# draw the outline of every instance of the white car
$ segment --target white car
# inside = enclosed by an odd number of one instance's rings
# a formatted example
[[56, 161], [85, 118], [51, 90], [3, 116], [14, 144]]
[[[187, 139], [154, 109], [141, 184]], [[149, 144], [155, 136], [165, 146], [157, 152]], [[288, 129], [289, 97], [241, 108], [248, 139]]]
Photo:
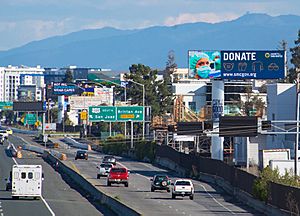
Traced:
[[192, 181], [188, 179], [178, 179], [171, 185], [173, 185], [172, 192], [172, 199], [175, 199], [177, 195], [178, 196], [183, 196], [181, 197], [188, 196], [192, 201], [194, 198], [194, 187]]
[[108, 175], [110, 171], [113, 166], [113, 164], [109, 163], [103, 163], [99, 166], [97, 166], [98, 170], [97, 179], [100, 179], [101, 175], [103, 177], [108, 176]]

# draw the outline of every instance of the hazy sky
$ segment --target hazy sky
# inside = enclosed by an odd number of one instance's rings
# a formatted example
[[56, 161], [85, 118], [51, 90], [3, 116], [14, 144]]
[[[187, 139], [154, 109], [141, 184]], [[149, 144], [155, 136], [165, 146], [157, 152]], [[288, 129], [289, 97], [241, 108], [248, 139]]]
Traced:
[[61, 35], [84, 29], [93, 29], [108, 26], [124, 29], [143, 28], [156, 25], [172, 25], [199, 21], [212, 23], [234, 19], [248, 12], [253, 13], [266, 13], [273, 16], [291, 14], [300, 15], [300, 0], [194, 0], [0, 0], [0, 50], [5, 50], [19, 46], [34, 40], [38, 40], [57, 35]]

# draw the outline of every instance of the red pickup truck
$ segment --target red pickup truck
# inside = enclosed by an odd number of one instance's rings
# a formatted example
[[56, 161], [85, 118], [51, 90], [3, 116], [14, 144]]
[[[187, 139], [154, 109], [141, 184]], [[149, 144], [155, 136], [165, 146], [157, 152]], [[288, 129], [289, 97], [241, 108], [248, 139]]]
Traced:
[[125, 187], [128, 187], [129, 173], [129, 172], [126, 168], [120, 167], [116, 168], [111, 168], [111, 169], [108, 176], [107, 181], [107, 186], [111, 186], [112, 183], [120, 184], [124, 184]]

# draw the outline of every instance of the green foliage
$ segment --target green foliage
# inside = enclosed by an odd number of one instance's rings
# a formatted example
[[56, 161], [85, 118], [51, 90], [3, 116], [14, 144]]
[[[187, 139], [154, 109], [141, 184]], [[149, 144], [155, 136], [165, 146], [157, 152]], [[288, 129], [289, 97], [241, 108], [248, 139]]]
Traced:
[[158, 70], [153, 70], [149, 67], [141, 64], [134, 64], [129, 68], [130, 72], [125, 74], [124, 78], [128, 80], [134, 81], [135, 83], [131, 82], [128, 83], [127, 94], [127, 98], [131, 100], [132, 104], [136, 104], [143, 105], [143, 90], [142, 86], [136, 83], [144, 84], [145, 90], [145, 106], [151, 106], [153, 116], [168, 112], [170, 109], [170, 105], [172, 102], [171, 98], [170, 98], [172, 94], [169, 85], [170, 81], [168, 81], [171, 77], [165, 77], [164, 80], [157, 80], [157, 76]]
[[104, 153], [108, 153], [116, 155], [122, 155], [122, 153], [126, 152], [129, 150], [129, 146], [126, 142], [124, 135], [120, 134], [118, 134], [118, 135], [110, 137], [108, 137], [106, 141], [103, 143], [103, 147], [102, 149]]
[[296, 41], [295, 39], [295, 47], [290, 49], [290, 51], [292, 56], [291, 63], [295, 66], [289, 70], [289, 74], [287, 78], [288, 78], [288, 82], [292, 83], [296, 80], [297, 76], [297, 75], [300, 71], [299, 72], [300, 66], [300, 29], [298, 32], [298, 37]]
[[156, 145], [155, 142], [151, 142], [143, 140], [144, 141], [142, 141], [135, 143], [135, 155], [138, 160], [144, 160], [146, 158], [150, 160], [151, 162], [154, 161], [155, 157], [155, 149]]
[[67, 70], [65, 76], [63, 80], [64, 83], [73, 83], [74, 80], [73, 75], [71, 70]]
[[293, 174], [294, 173], [287, 169], [285, 175], [281, 176], [280, 177], [278, 169], [273, 170], [268, 166], [264, 168], [260, 174], [259, 178], [255, 180], [253, 187], [253, 190], [254, 196], [261, 200], [266, 202], [268, 198], [269, 192], [270, 194], [268, 184], [270, 182], [274, 182], [280, 184], [297, 187], [300, 187], [300, 181], [299, 177], [295, 178]]

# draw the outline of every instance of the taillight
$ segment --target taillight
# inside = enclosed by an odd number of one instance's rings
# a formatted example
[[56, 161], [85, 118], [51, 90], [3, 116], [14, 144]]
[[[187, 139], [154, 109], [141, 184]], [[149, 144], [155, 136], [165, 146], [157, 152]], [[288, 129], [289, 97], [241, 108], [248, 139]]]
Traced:
[[174, 186], [174, 191], [176, 191], [176, 186]]

